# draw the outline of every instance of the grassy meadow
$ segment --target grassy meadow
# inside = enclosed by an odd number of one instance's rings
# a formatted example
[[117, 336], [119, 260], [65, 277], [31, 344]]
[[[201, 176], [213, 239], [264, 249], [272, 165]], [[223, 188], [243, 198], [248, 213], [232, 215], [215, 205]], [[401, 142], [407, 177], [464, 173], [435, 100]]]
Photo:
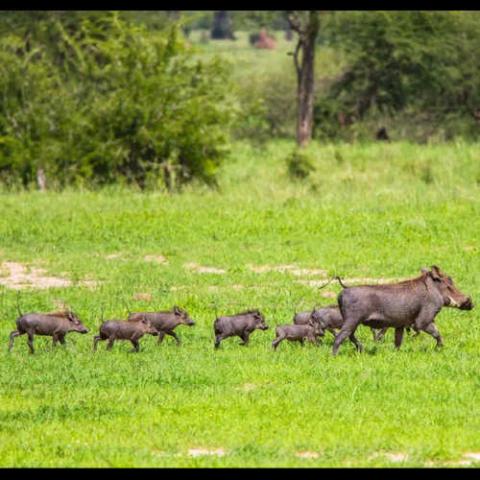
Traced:
[[[274, 141], [260, 149], [238, 142], [221, 172], [219, 192], [194, 184], [180, 194], [142, 193], [124, 189], [87, 191], [0, 193], [0, 363], [0, 466], [194, 467], [431, 466], [478, 466], [480, 447], [479, 309], [466, 312], [444, 308], [436, 322], [446, 344], [442, 351], [434, 350], [435, 341], [423, 332], [417, 339], [406, 336], [400, 352], [394, 349], [391, 330], [383, 343], [375, 343], [366, 326], [357, 331], [366, 351], [358, 355], [347, 341], [335, 359], [331, 354], [333, 338], [327, 334], [321, 346], [282, 343], [275, 353], [271, 347], [275, 325], [290, 323], [294, 312], [333, 302], [340, 289], [336, 282], [318, 291], [325, 278], [337, 274], [354, 283], [366, 279], [391, 279], [417, 276], [421, 267], [436, 264], [452, 276], [459, 288], [479, 302], [480, 161], [478, 145], [462, 143], [419, 145], [404, 143], [311, 146], [317, 170], [308, 181], [296, 182], [288, 179], [285, 158], [295, 145], [290, 141]], [[103, 341], [94, 355], [91, 342], [103, 319], [126, 318], [127, 311], [166, 309], [175, 304], [185, 308], [198, 323], [193, 327], [179, 326], [180, 348], [168, 336], [159, 347], [154, 336], [143, 337], [139, 354], [130, 353], [131, 344], [118, 341], [109, 353]], [[29, 356], [25, 336], [17, 338], [12, 353], [7, 352], [8, 336], [15, 326], [18, 302], [23, 312], [56, 310], [62, 302], [73, 308], [91, 331], [86, 335], [68, 334], [66, 347], [53, 348], [49, 337], [35, 337], [36, 354]], [[214, 352], [212, 323], [216, 312], [228, 314], [255, 307], [264, 312], [270, 330], [253, 332], [249, 347], [238, 346], [239, 338], [229, 338]], [[10, 289], [10, 262], [26, 267], [24, 272], [71, 280], [70, 287]]]

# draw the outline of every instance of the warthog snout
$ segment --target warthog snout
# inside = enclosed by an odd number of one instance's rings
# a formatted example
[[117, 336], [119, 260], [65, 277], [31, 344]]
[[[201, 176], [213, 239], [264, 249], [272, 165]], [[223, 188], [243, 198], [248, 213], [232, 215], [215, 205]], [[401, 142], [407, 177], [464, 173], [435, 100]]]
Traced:
[[78, 331], [83, 334], [85, 334], [89, 332], [89, 329], [85, 327], [82, 328]]
[[471, 297], [467, 297], [467, 298], [459, 307], [459, 309], [464, 310], [470, 310], [474, 308], [474, 305], [472, 301]]

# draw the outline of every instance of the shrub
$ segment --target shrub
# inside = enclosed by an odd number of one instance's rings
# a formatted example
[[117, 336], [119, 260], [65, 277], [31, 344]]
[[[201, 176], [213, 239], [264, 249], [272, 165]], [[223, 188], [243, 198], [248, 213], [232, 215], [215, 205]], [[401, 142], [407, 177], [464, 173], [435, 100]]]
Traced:
[[141, 187], [162, 186], [173, 189], [196, 178], [210, 185], [215, 185], [215, 175], [229, 144], [230, 130], [237, 111], [231, 93], [230, 72], [226, 64], [217, 59], [209, 61], [193, 60], [191, 52], [186, 46], [177, 24], [152, 37], [142, 26], [130, 23], [113, 14], [81, 17], [71, 24], [63, 17], [52, 13], [37, 26], [39, 32], [48, 32], [48, 39], [44, 34], [27, 40], [19, 35], [3, 35], [0, 39], [0, 175], [5, 182], [20, 175], [23, 186], [34, 182], [39, 166], [57, 185], [78, 184], [134, 183]]
[[311, 172], [315, 171], [314, 163], [313, 158], [309, 151], [305, 149], [301, 148], [296, 148], [287, 158], [287, 162], [288, 172], [291, 177], [295, 179], [304, 179], [308, 177]]
[[[319, 98], [316, 106], [315, 121], [318, 125], [317, 135], [332, 138], [348, 135], [356, 130], [353, 124], [370, 122], [380, 118], [395, 118], [397, 126], [405, 113], [409, 113], [403, 118], [416, 119], [423, 118], [426, 122], [421, 130], [434, 132], [449, 138], [459, 135], [478, 136], [479, 131], [475, 116], [480, 100], [479, 94], [480, 88], [477, 72], [480, 65], [476, 56], [471, 54], [480, 47], [480, 36], [478, 28], [479, 15], [475, 12], [340, 12], [331, 17], [322, 32], [322, 41], [338, 48], [348, 56], [348, 64], [343, 73], [332, 81], [327, 93]], [[347, 129], [342, 133], [337, 118], [342, 114], [348, 121]], [[409, 131], [408, 120], [403, 126]], [[436, 129], [431, 129], [435, 124], [442, 125]]]

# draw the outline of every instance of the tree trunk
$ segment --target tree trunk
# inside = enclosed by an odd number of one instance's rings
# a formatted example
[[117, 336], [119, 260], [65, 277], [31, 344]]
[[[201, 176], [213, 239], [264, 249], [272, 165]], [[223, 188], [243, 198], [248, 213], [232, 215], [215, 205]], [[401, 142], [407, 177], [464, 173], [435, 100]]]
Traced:
[[46, 191], [47, 187], [47, 185], [46, 176], [44, 171], [43, 168], [38, 168], [37, 173], [37, 185], [40, 191]]
[[[313, 122], [314, 90], [314, 74], [315, 52], [316, 40], [319, 30], [319, 15], [317, 11], [310, 11], [308, 17], [308, 24], [303, 28], [296, 28], [292, 24], [292, 28], [298, 32], [299, 37], [294, 56], [295, 65], [297, 73], [297, 144], [301, 147], [306, 146], [312, 138]], [[301, 50], [301, 63], [298, 56]]]
[[305, 42], [303, 47], [302, 64], [302, 74], [298, 80], [297, 102], [298, 106], [297, 119], [297, 144], [302, 147], [308, 144], [312, 136], [313, 122], [314, 83], [314, 66], [315, 42]]

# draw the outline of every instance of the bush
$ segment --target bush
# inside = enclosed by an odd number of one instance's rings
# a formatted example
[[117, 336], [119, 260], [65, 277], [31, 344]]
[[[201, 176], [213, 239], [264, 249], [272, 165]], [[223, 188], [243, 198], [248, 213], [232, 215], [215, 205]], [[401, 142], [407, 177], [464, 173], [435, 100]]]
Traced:
[[[480, 34], [478, 28], [480, 17], [477, 12], [341, 12], [334, 15], [335, 21], [326, 22], [322, 35], [322, 41], [341, 49], [348, 57], [348, 65], [344, 72], [332, 82], [326, 95], [318, 99], [315, 111], [315, 120], [318, 125], [316, 132], [318, 136], [332, 138], [347, 136], [356, 130], [358, 123], [370, 123], [394, 118], [397, 125], [402, 118], [428, 119], [422, 130], [450, 138], [460, 134], [478, 136], [479, 130], [474, 117], [480, 101], [480, 82], [477, 73], [480, 63], [477, 57], [472, 55], [480, 46]], [[341, 114], [346, 121], [346, 129], [340, 127], [338, 119]], [[432, 129], [433, 125], [441, 125], [443, 131]]]
[[296, 148], [287, 158], [287, 162], [288, 172], [290, 176], [295, 179], [305, 179], [309, 176], [311, 172], [315, 171], [314, 162], [313, 158], [311, 154], [308, 150], [301, 148]]
[[125, 21], [115, 14], [79, 18], [74, 24], [53, 12], [36, 27], [42, 35], [27, 40], [20, 35], [4, 34], [0, 40], [0, 179], [10, 183], [19, 175], [24, 186], [34, 183], [38, 168], [44, 169], [50, 185], [82, 184], [133, 183], [143, 188], [160, 186], [174, 189], [196, 178], [210, 185], [215, 185], [215, 175], [229, 144], [230, 130], [237, 111], [231, 95], [230, 71], [218, 58], [208, 62], [193, 59], [176, 24], [161, 34], [149, 35], [144, 28]]

